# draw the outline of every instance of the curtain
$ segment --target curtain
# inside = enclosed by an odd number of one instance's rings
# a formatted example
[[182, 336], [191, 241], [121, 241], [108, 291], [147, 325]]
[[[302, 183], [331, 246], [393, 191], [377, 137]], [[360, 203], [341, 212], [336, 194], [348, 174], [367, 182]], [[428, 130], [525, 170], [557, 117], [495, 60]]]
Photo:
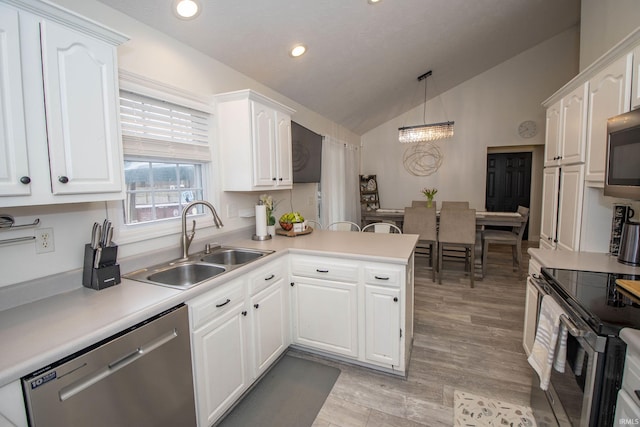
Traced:
[[360, 153], [358, 147], [340, 141], [327, 135], [323, 140], [322, 151], [321, 196], [321, 222], [326, 226], [336, 221], [350, 221], [359, 223], [359, 191], [358, 184], [360, 164]]

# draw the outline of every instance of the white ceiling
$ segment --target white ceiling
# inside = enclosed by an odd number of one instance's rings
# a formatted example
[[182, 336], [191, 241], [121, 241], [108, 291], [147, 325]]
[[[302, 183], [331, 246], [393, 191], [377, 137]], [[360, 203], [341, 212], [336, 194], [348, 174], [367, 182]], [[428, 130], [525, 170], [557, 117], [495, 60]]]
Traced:
[[[202, 0], [202, 13], [193, 21], [181, 21], [171, 11], [172, 0], [99, 0], [104, 3], [189, 45], [360, 135], [422, 103], [424, 99], [424, 82], [418, 82], [417, 77], [431, 69], [434, 74], [426, 80], [429, 99], [579, 23], [580, 15], [580, 0], [384, 0], [372, 6], [364, 0]], [[292, 59], [287, 52], [296, 43], [305, 43], [309, 50], [302, 58]]]

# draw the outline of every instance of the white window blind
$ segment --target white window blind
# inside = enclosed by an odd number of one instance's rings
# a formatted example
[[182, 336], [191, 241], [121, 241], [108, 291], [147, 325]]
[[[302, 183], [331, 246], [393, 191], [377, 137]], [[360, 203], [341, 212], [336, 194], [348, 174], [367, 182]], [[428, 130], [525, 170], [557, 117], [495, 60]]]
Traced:
[[120, 113], [124, 151], [125, 156], [138, 156], [190, 160], [205, 162], [211, 161], [211, 155], [209, 141], [209, 129], [210, 117], [209, 113], [197, 110], [127, 91], [121, 90], [120, 95]]

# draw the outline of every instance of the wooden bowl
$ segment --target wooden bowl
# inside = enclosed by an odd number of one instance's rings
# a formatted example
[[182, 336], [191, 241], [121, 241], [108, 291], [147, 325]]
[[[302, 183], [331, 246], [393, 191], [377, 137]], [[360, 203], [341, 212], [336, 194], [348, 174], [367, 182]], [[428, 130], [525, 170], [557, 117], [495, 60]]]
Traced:
[[286, 231], [290, 231], [293, 227], [293, 223], [283, 222], [279, 222], [280, 225], [282, 229], [283, 229]]

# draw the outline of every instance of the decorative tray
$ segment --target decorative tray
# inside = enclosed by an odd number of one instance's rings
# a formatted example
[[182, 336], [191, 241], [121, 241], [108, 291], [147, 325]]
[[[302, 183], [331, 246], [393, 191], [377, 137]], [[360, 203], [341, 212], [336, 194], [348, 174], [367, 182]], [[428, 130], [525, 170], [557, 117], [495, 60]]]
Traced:
[[301, 232], [294, 232], [293, 229], [289, 231], [287, 231], [281, 228], [276, 229], [276, 233], [277, 235], [281, 235], [289, 237], [295, 237], [299, 235], [303, 235], [310, 234], [313, 230], [313, 228], [309, 226], [308, 225], [306, 230]]

